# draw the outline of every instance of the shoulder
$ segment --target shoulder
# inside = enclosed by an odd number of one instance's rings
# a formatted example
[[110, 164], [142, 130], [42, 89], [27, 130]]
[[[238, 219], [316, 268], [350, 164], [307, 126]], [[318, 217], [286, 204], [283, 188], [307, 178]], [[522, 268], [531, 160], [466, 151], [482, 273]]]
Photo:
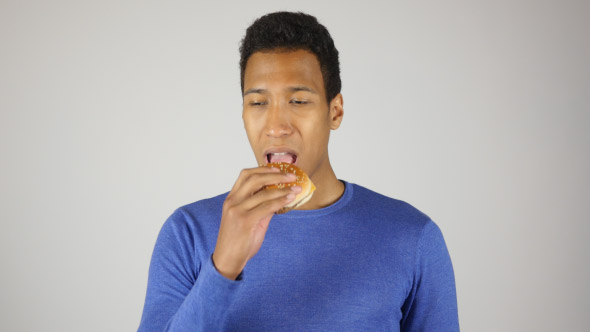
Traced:
[[354, 191], [354, 196], [351, 203], [354, 205], [354, 208], [359, 210], [363, 213], [377, 220], [388, 220], [393, 223], [398, 227], [412, 229], [421, 233], [425, 227], [432, 222], [431, 218], [423, 212], [408, 202], [381, 194], [357, 184], [352, 184]]
[[181, 206], [176, 209], [175, 213], [179, 214], [185, 217], [193, 218], [206, 216], [211, 216], [220, 215], [223, 204], [229, 192], [228, 192], [212, 197], [200, 200]]
[[181, 252], [183, 257], [198, 257], [195, 261], [203, 261], [213, 250], [221, 218], [222, 208], [223, 203], [228, 192], [217, 196], [204, 199], [180, 206], [166, 219], [160, 230], [156, 246], [161, 251], [171, 250], [175, 252]]
[[219, 224], [221, 216], [223, 203], [228, 193], [228, 192], [222, 194], [183, 205], [174, 210], [163, 225], [163, 230], [187, 232], [192, 234], [199, 233], [205, 233], [211, 231], [215, 231]]
[[354, 191], [357, 196], [356, 203], [359, 209], [364, 209], [366, 214], [373, 217], [369, 220], [374, 220], [372, 227], [378, 226], [381, 231], [393, 234], [395, 242], [412, 247], [416, 257], [420, 256], [427, 257], [448, 258], [448, 254], [443, 234], [440, 228], [430, 217], [420, 210], [409, 203], [402, 200], [392, 198], [378, 193], [358, 185], [354, 185]]

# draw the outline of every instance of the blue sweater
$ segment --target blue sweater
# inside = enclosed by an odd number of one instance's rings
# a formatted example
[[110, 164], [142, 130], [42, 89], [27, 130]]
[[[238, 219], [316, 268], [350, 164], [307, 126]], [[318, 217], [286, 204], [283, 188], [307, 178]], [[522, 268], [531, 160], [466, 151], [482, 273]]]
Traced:
[[452, 264], [441, 231], [431, 219], [407, 203], [384, 196], [358, 185], [345, 182], [345, 192], [337, 202], [325, 208], [314, 210], [295, 210], [272, 218], [263, 244], [256, 256], [249, 261], [238, 280], [232, 281], [219, 274], [212, 263], [211, 256], [215, 247], [221, 217], [222, 205], [228, 193], [186, 205], [177, 209], [164, 224], [157, 239], [150, 266], [146, 299], [138, 332], [159, 331], [307, 331], [459, 331], [454, 274]]

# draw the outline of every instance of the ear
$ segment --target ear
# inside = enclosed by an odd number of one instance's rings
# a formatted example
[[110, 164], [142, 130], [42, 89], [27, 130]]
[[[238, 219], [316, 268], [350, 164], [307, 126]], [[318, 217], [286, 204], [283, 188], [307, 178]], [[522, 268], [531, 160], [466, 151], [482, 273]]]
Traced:
[[343, 97], [340, 93], [334, 97], [331, 101], [329, 105], [329, 117], [330, 127], [332, 131], [338, 129], [343, 119]]

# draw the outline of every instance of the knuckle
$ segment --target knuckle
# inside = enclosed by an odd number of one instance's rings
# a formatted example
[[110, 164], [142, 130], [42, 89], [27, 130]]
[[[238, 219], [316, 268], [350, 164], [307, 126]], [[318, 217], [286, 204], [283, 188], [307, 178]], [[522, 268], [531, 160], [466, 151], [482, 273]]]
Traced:
[[249, 169], [245, 168], [241, 170], [240, 173], [239, 177], [242, 178], [248, 178], [251, 174], [251, 169]]
[[238, 179], [238, 181], [245, 181], [248, 177], [249, 171], [248, 173], [247, 169], [242, 169], [239, 174]]
[[226, 216], [230, 219], [234, 219], [238, 218], [239, 212], [240, 211], [237, 211], [236, 207], [232, 207], [234, 206], [230, 207], [226, 210]]
[[249, 173], [251, 172], [246, 172], [244, 176], [244, 182], [248, 182], [252, 181], [253, 177], [254, 179], [256, 175], [254, 174]]

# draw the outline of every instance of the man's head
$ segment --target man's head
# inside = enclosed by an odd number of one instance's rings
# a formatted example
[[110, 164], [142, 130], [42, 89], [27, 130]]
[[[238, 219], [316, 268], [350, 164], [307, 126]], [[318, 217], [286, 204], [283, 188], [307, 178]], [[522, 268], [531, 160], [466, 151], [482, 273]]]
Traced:
[[305, 14], [280, 12], [266, 15], [255, 21], [248, 29], [241, 46], [241, 75], [243, 98], [243, 120], [249, 141], [259, 164], [264, 164], [270, 161], [280, 161], [293, 162], [303, 169], [321, 189], [322, 179], [337, 181], [329, 163], [328, 146], [330, 131], [338, 128], [342, 120], [343, 112], [343, 101], [340, 88], [338, 53], [328, 32], [314, 17]]
[[260, 17], [246, 30], [246, 34], [241, 43], [240, 50], [240, 65], [242, 94], [244, 90], [244, 76], [247, 63], [251, 55], [257, 52], [266, 52], [279, 49], [290, 51], [303, 49], [311, 52], [317, 57], [321, 70], [328, 104], [341, 91], [341, 84], [338, 52], [327, 29], [317, 21], [315, 17], [304, 13], [282, 12], [275, 12]]

